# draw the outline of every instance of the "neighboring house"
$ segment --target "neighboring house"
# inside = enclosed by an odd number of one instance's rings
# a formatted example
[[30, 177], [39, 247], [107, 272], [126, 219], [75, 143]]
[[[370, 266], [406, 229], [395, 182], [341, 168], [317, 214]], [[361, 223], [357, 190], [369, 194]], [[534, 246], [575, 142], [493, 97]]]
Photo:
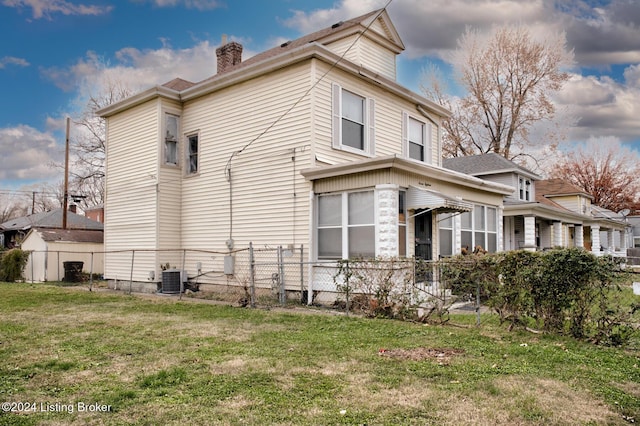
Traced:
[[104, 223], [104, 207], [101, 203], [100, 205], [94, 206], [90, 208], [84, 209], [84, 213], [86, 217], [97, 222]]
[[627, 217], [629, 223], [632, 229], [632, 233], [633, 243], [632, 247], [640, 248], [640, 215], [633, 215]]
[[[472, 243], [480, 242], [495, 251], [502, 250], [502, 201], [514, 188], [443, 168], [441, 154], [441, 121], [449, 115], [449, 111], [396, 83], [396, 58], [405, 48], [386, 11], [379, 10], [297, 39], [242, 61], [242, 46], [234, 41], [218, 48], [217, 75], [195, 84], [178, 78], [97, 111], [107, 122], [106, 192], [105, 197], [105, 278], [112, 280], [124, 277], [141, 284], [159, 278], [161, 264], [184, 265], [189, 274], [200, 269], [230, 272], [234, 250], [249, 246], [305, 246], [305, 261], [312, 262], [371, 256], [439, 258], [439, 238], [452, 238], [437, 220], [438, 213], [468, 213]], [[311, 265], [303, 281], [312, 283], [327, 273], [326, 266]], [[185, 261], [179, 250], [215, 250], [227, 256], [191, 255]], [[227, 284], [227, 276], [198, 278]], [[460, 241], [453, 250], [460, 251]]]
[[[11, 248], [19, 246], [31, 229], [35, 228], [62, 229], [63, 219], [63, 209], [57, 209], [51, 211], [39, 213], [12, 219], [0, 224], [3, 234], [5, 247]], [[94, 221], [89, 219], [84, 216], [68, 211], [67, 214], [67, 228], [72, 229], [95, 230], [103, 231], [103, 224]]]
[[553, 247], [583, 247], [597, 254], [607, 253], [624, 255], [626, 248], [625, 230], [626, 224], [623, 216], [591, 204], [592, 197], [581, 189], [560, 179], [543, 180], [536, 174], [494, 153], [473, 156], [445, 159], [443, 166], [494, 182], [504, 183], [515, 188], [514, 194], [504, 197], [504, 250], [518, 249], [541, 250]]
[[[558, 238], [558, 242], [563, 242], [559, 245], [571, 246], [566, 241], [572, 242], [575, 234], [575, 241], [574, 245], [585, 248], [596, 254], [603, 254], [603, 253], [626, 256], [626, 239], [623, 237], [626, 233], [627, 224], [621, 215], [592, 204], [592, 196], [576, 186], [561, 179], [551, 179], [537, 182], [539, 195], [537, 199], [554, 203], [578, 215], [585, 216], [580, 224], [575, 224], [573, 233], [564, 234], [563, 240]], [[562, 230], [572, 224], [562, 222]]]
[[83, 262], [83, 271], [102, 275], [104, 268], [103, 263], [103, 230], [97, 230], [32, 228], [27, 235], [22, 243], [21, 248], [32, 252], [24, 271], [25, 280], [38, 282], [55, 281], [62, 281], [65, 276], [64, 262]]

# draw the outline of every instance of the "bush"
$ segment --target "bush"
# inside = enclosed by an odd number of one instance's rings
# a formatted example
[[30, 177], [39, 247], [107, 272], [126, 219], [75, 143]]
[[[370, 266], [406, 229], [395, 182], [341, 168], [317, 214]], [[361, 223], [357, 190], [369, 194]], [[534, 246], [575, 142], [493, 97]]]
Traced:
[[610, 301], [620, 289], [612, 282], [619, 268], [618, 263], [611, 257], [597, 257], [581, 248], [563, 248], [543, 252], [513, 251], [481, 256], [458, 256], [441, 262], [442, 279], [446, 286], [458, 294], [472, 293], [478, 287], [482, 299], [500, 315], [501, 322], [508, 321], [511, 328], [518, 326], [526, 327], [528, 323], [535, 322], [538, 328], [550, 333], [569, 334], [575, 338], [589, 339], [602, 344], [621, 345], [630, 339], [635, 331], [628, 320], [631, 314], [621, 311], [618, 305], [612, 305]]
[[383, 258], [367, 259], [342, 260], [338, 262], [338, 269], [336, 274], [333, 278], [337, 288], [346, 298], [349, 309], [359, 311], [370, 317], [378, 316], [391, 318], [408, 319], [414, 316], [412, 308], [417, 304], [417, 295], [413, 286], [412, 262], [404, 259], [394, 258], [384, 259]]
[[27, 263], [30, 253], [30, 252], [17, 249], [12, 249], [0, 253], [0, 281], [13, 282], [23, 279], [23, 271]]

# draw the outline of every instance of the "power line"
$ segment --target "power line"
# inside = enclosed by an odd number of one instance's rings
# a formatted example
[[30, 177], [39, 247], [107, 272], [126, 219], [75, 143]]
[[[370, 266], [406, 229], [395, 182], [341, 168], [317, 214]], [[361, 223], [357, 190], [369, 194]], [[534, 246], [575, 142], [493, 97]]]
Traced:
[[320, 78], [295, 101], [290, 108], [289, 108], [268, 126], [258, 135], [239, 150], [233, 152], [229, 158], [225, 167], [225, 175], [227, 175], [227, 180], [231, 180], [230, 171], [230, 165], [233, 157], [241, 153], [263, 136], [290, 113], [319, 83], [323, 81], [326, 76], [340, 63], [351, 49], [369, 29], [376, 20], [386, 9], [393, 0], [388, 0], [386, 4], [379, 12], [369, 23], [365, 28], [356, 38], [336, 61], [331, 65], [329, 69], [322, 74]]

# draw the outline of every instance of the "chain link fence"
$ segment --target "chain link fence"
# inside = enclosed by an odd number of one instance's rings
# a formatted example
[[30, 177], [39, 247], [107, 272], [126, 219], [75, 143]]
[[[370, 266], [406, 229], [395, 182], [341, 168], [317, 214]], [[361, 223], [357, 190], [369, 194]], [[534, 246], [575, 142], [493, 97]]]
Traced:
[[[141, 291], [220, 300], [253, 307], [283, 306], [293, 304], [333, 307], [348, 312], [353, 309], [366, 309], [370, 299], [362, 295], [374, 295], [376, 300], [392, 301], [422, 309], [449, 305], [456, 299], [441, 281], [440, 263], [413, 259], [367, 260], [345, 260], [307, 261], [308, 253], [303, 246], [255, 247], [251, 244], [232, 253], [201, 250], [124, 250], [108, 252], [64, 251], [31, 251], [24, 273], [25, 280], [29, 282], [64, 281], [81, 282], [93, 287], [97, 283], [104, 284], [104, 259], [106, 255], [121, 265], [122, 275], [107, 277], [108, 287], [130, 293]], [[166, 271], [176, 271], [179, 276], [176, 291], [170, 292], [163, 288]], [[149, 270], [149, 257], [159, 261], [162, 268], [159, 275]], [[459, 295], [458, 300], [473, 302], [477, 295]], [[630, 266], [639, 259], [626, 259]]]

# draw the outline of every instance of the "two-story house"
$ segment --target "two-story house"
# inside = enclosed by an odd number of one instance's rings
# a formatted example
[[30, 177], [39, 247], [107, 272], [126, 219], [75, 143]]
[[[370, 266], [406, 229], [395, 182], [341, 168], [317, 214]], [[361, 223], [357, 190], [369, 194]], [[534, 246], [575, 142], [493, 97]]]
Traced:
[[[106, 193], [105, 198], [105, 278], [129, 278], [132, 262], [131, 251], [136, 250], [132, 281], [143, 283], [159, 277], [160, 264], [185, 264], [186, 271], [195, 271], [198, 262], [204, 270], [221, 271], [236, 249], [249, 246], [304, 245], [306, 263], [356, 257], [418, 257], [435, 260], [440, 254], [438, 213], [465, 212], [471, 217], [471, 231], [477, 240], [484, 238], [492, 249], [502, 250], [502, 200], [513, 188], [441, 167], [441, 122], [450, 112], [396, 82], [396, 58], [405, 48], [386, 11], [377, 10], [281, 45], [242, 61], [242, 46], [236, 42], [224, 43], [218, 50], [217, 74], [196, 84], [179, 79], [152, 88], [98, 111], [107, 121]], [[307, 285], [324, 273], [321, 265], [310, 266], [304, 280]], [[212, 275], [200, 277], [199, 283], [215, 283], [226, 278]], [[186, 262], [169, 249], [193, 250]], [[228, 256], [198, 255], [196, 250], [216, 250]]]
[[[603, 253], [601, 241], [605, 241], [608, 252], [625, 250], [625, 224], [620, 216], [592, 204], [592, 196], [569, 183], [559, 179], [544, 180], [538, 175], [495, 153], [489, 153], [481, 155], [444, 159], [443, 163], [445, 167], [494, 182], [498, 182], [512, 187], [516, 190], [504, 198], [503, 227], [504, 250], [520, 249], [539, 250], [554, 247], [582, 247], [597, 254]], [[463, 215], [453, 226], [461, 227], [460, 222], [466, 223]], [[440, 248], [443, 253], [446, 248]]]

